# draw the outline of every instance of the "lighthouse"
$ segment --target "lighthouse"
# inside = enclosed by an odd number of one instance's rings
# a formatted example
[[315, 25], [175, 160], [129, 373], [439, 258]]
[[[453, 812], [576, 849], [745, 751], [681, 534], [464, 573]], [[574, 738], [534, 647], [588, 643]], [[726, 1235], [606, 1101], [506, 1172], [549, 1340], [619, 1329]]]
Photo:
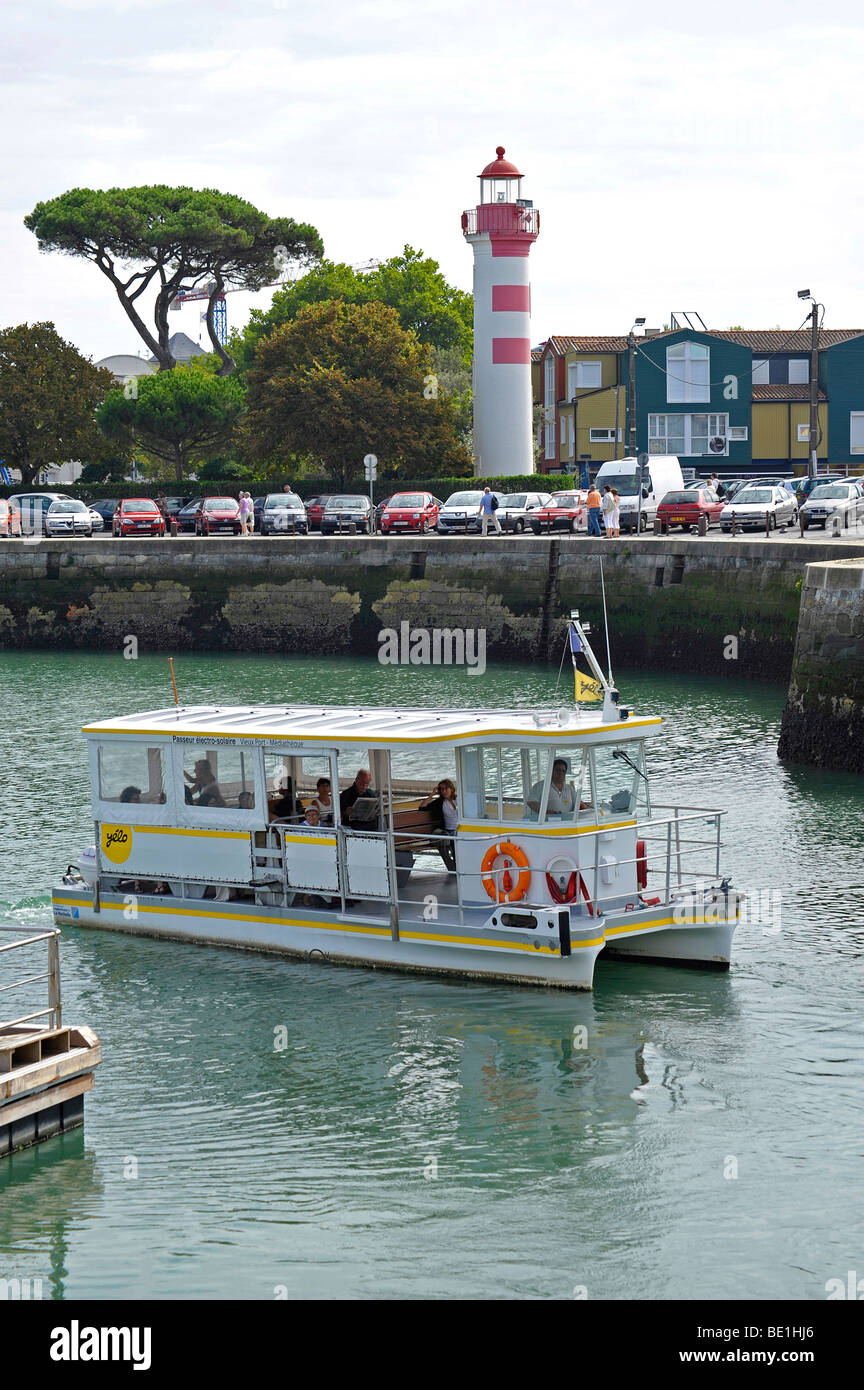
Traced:
[[522, 175], [516, 166], [504, 158], [505, 148], [498, 146], [494, 160], [480, 172], [480, 203], [462, 214], [462, 231], [473, 250], [474, 346], [473, 401], [475, 470], [477, 476], [522, 475], [533, 472], [529, 252], [539, 233], [539, 210], [521, 196]]

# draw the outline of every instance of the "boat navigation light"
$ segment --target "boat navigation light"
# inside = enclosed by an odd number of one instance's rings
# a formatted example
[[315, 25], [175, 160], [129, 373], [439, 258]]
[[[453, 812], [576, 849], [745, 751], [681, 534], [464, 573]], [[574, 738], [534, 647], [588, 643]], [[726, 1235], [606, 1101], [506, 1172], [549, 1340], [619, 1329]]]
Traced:
[[567, 707], [562, 707], [557, 711], [558, 724], [565, 725], [569, 724], [571, 711]]

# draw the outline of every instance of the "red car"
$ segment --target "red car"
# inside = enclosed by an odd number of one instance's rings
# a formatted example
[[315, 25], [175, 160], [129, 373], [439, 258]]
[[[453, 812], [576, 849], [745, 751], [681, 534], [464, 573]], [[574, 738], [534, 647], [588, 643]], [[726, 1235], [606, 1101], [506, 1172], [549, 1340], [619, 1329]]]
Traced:
[[307, 523], [309, 531], [321, 529], [321, 522], [324, 510], [329, 499], [329, 495], [319, 495], [306, 500], [304, 504], [306, 509], [307, 519]]
[[239, 535], [242, 529], [239, 504], [236, 500], [230, 497], [208, 497], [204, 499], [196, 519], [195, 530], [196, 535], [203, 536], [223, 532]]
[[165, 520], [156, 503], [149, 499], [139, 498], [137, 499], [121, 499], [113, 516], [112, 529], [114, 537], [123, 537], [142, 534], [165, 537]]
[[725, 504], [712, 490], [706, 487], [694, 487], [689, 489], [667, 492], [657, 507], [657, 515], [661, 531], [665, 532], [678, 525], [685, 531], [697, 526], [704, 515], [706, 527], [718, 523]]
[[584, 494], [580, 491], [555, 493], [545, 505], [532, 512], [530, 518], [530, 525], [534, 534], [538, 535], [556, 530], [565, 530], [574, 533], [587, 528], [587, 511]]
[[421, 534], [436, 529], [440, 505], [437, 499], [429, 493], [397, 493], [390, 498], [380, 517], [380, 529], [383, 534], [413, 531]]
[[20, 511], [14, 503], [10, 503], [4, 498], [0, 498], [0, 536], [5, 537], [21, 536], [21, 518]]

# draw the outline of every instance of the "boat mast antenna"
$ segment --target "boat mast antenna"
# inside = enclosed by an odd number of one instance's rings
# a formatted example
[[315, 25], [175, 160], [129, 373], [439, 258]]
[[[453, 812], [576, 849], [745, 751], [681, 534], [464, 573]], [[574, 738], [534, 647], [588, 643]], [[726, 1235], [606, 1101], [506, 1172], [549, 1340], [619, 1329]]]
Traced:
[[170, 670], [174, 696], [175, 706], [179, 706], [179, 701], [175, 676], [173, 662], [173, 658], [169, 657], [168, 660]]

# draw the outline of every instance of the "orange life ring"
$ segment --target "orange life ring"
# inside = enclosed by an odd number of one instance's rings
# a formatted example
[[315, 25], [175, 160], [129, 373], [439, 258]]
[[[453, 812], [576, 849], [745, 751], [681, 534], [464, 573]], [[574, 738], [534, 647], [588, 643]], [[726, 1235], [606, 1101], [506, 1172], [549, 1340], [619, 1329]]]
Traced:
[[[504, 841], [490, 847], [483, 858], [481, 869], [483, 885], [491, 899], [496, 902], [514, 902], [525, 896], [530, 882], [531, 872], [527, 856], [521, 848], [509, 842]], [[509, 871], [510, 865], [505, 863], [499, 888], [493, 869], [496, 860], [502, 857], [506, 860], [512, 859], [519, 868], [518, 878], [514, 887]]]

